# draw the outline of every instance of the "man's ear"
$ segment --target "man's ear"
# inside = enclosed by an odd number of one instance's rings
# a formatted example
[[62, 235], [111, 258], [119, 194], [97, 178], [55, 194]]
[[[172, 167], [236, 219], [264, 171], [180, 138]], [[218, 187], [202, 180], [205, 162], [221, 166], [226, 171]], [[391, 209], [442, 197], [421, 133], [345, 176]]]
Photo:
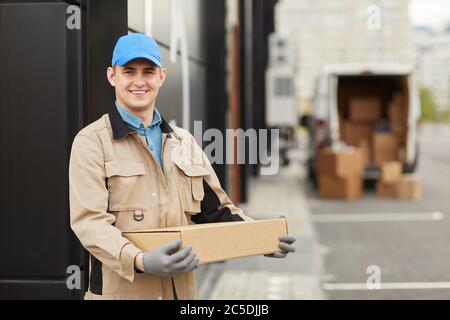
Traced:
[[115, 87], [115, 71], [112, 67], [108, 67], [107, 70], [107, 78], [109, 82], [111, 85], [111, 86]]
[[161, 68], [160, 71], [160, 86], [161, 88], [163, 84], [164, 84], [166, 76], [166, 70], [165, 68]]

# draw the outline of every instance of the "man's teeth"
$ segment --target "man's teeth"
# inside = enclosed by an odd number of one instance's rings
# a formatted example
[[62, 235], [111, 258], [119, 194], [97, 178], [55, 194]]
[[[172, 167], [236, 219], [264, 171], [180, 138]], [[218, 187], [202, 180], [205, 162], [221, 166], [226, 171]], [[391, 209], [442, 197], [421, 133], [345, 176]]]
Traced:
[[141, 91], [133, 91], [133, 90], [130, 92], [137, 94], [144, 94], [148, 91], [145, 90]]

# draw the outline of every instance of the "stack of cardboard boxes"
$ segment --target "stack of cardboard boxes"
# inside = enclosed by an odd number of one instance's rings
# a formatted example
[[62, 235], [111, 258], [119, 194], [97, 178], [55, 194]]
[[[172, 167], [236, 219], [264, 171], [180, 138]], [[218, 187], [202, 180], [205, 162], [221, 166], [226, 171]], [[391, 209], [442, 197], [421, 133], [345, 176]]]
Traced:
[[392, 162], [387, 162], [383, 163], [380, 169], [380, 179], [377, 185], [376, 192], [378, 196], [382, 197], [403, 199], [404, 200], [419, 200], [421, 197], [421, 189], [420, 180], [415, 174], [402, 174], [402, 162], [394, 161]]
[[359, 147], [362, 153], [364, 167], [372, 164], [373, 153], [372, 143], [372, 139], [375, 129], [375, 125], [382, 117], [382, 103], [380, 99], [376, 97], [358, 97], [350, 99], [348, 109], [348, 119], [343, 121], [343, 127], [342, 134], [343, 140], [347, 145]]
[[323, 149], [319, 152], [317, 165], [318, 171], [319, 194], [321, 198], [343, 199], [349, 200], [361, 197], [363, 188], [362, 184], [363, 166], [362, 152], [359, 149], [350, 147], [336, 149], [328, 148]]
[[[363, 153], [364, 166], [375, 165], [380, 166], [383, 162], [399, 160], [399, 152], [401, 148], [401, 136], [406, 134], [406, 125], [403, 109], [403, 101], [400, 94], [395, 93], [389, 104], [388, 116], [389, 116], [388, 122], [383, 116], [383, 104], [381, 99], [377, 97], [357, 97], [349, 99], [348, 112], [348, 120], [342, 121], [343, 125], [342, 134], [344, 142], [349, 145], [359, 147]], [[392, 126], [396, 131], [390, 130]]]
[[380, 170], [380, 179], [377, 186], [377, 196], [415, 200], [419, 199], [421, 194], [419, 178], [412, 174], [402, 174], [402, 164], [405, 159], [405, 151], [407, 127], [407, 110], [404, 96], [402, 92], [395, 92], [388, 101], [387, 108], [383, 108], [383, 102], [381, 98], [373, 96], [359, 97], [354, 97], [349, 100], [348, 107], [340, 116], [341, 135], [344, 145], [337, 149], [324, 148], [318, 155], [319, 195], [324, 198], [347, 199], [354, 199], [362, 196], [362, 179], [364, 168], [371, 165], [377, 166]]
[[394, 161], [398, 160], [399, 144], [397, 137], [393, 134], [389, 132], [374, 132], [372, 141], [373, 145], [373, 161], [376, 166], [381, 167], [383, 163], [390, 161]]
[[406, 107], [405, 99], [401, 92], [397, 92], [392, 95], [392, 99], [390, 101], [388, 105], [388, 111], [389, 127], [391, 132], [393, 133], [400, 143], [400, 145], [406, 144], [406, 139], [408, 111]]

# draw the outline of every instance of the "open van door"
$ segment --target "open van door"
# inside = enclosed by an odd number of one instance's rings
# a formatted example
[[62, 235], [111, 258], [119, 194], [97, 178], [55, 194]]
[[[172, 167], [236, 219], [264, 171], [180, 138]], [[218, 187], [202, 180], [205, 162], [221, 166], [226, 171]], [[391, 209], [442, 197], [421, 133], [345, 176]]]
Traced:
[[421, 116], [421, 109], [419, 93], [415, 79], [415, 77], [411, 74], [408, 78], [409, 100], [408, 123], [407, 137], [406, 154], [406, 161], [410, 171], [414, 171], [416, 165], [418, 154], [418, 144], [417, 139], [418, 141], [419, 120]]

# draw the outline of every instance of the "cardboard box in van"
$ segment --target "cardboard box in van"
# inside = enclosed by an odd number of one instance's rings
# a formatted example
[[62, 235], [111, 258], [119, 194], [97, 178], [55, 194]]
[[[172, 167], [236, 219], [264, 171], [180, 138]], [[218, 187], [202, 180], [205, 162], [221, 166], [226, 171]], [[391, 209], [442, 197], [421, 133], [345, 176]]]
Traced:
[[382, 103], [380, 97], [356, 97], [350, 99], [349, 104], [349, 116], [352, 121], [358, 121], [365, 122], [376, 121], [380, 119], [382, 115]]
[[373, 160], [372, 159], [372, 149], [371, 140], [369, 139], [360, 139], [357, 144], [358, 149], [361, 150], [363, 167], [366, 167], [372, 164]]
[[401, 102], [396, 102], [392, 101], [388, 106], [388, 112], [389, 124], [391, 132], [395, 134], [399, 140], [400, 144], [406, 144], [407, 122], [407, 115], [404, 106]]
[[402, 177], [402, 163], [398, 161], [389, 161], [391, 162], [386, 162], [381, 165], [380, 169], [381, 173], [380, 177], [380, 181], [384, 183], [389, 183], [398, 182]]
[[174, 227], [137, 231], [126, 231], [122, 233], [124, 237], [128, 239], [136, 246], [144, 251], [151, 251], [161, 246], [177, 240], [181, 240], [181, 248], [191, 246], [198, 258], [200, 264], [222, 261], [235, 258], [257, 255], [261, 255], [281, 252], [279, 245], [279, 236], [288, 234], [287, 219], [270, 219], [268, 220], [259, 220], [239, 222], [212, 223]]
[[388, 104], [388, 116], [390, 123], [394, 123], [399, 125], [402, 124], [406, 124], [407, 117], [405, 108], [404, 107], [403, 103], [399, 103], [393, 101]]
[[374, 130], [374, 123], [360, 123], [349, 121], [344, 121], [344, 127], [343, 134], [344, 132], [343, 140], [347, 145], [357, 146], [360, 140], [367, 139], [371, 140]]
[[377, 132], [373, 134], [373, 151], [374, 161], [376, 165], [381, 166], [384, 162], [393, 161], [397, 161], [398, 159], [399, 146], [398, 139], [394, 134], [390, 133], [379, 133]]
[[356, 176], [361, 177], [364, 169], [362, 155], [361, 151], [357, 148], [350, 148], [347, 150], [334, 150], [331, 148], [324, 148], [319, 152], [318, 159], [318, 165], [317, 167], [319, 175], [326, 175], [336, 177], [352, 177]]

